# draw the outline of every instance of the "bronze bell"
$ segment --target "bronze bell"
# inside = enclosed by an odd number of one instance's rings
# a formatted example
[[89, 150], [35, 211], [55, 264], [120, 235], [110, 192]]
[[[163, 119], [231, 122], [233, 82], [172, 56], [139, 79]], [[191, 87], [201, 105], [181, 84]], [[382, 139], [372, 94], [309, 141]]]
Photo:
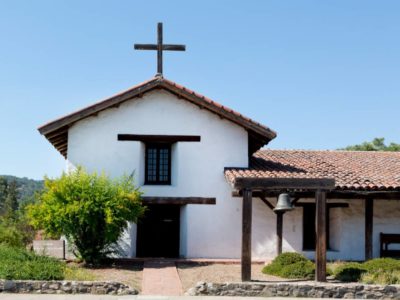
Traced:
[[294, 208], [291, 202], [291, 200], [289, 194], [285, 193], [283, 193], [279, 195], [276, 207], [274, 209], [275, 212], [284, 212], [293, 210]]

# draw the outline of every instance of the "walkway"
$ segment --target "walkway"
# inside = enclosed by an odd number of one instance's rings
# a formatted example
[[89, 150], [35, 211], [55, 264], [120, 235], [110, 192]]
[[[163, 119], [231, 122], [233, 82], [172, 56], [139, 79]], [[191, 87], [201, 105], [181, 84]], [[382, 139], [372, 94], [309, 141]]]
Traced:
[[175, 263], [170, 261], [145, 261], [144, 263], [142, 284], [142, 288], [141, 295], [151, 295], [174, 296], [178, 296], [183, 294], [182, 286], [181, 281], [178, 274]]

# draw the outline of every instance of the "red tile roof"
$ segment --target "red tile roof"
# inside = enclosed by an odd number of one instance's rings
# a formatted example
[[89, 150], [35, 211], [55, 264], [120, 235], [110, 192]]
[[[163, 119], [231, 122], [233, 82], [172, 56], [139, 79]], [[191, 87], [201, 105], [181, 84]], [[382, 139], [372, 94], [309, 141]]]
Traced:
[[336, 189], [343, 190], [400, 190], [400, 152], [373, 152], [351, 151], [321, 151], [299, 150], [260, 150], [253, 155], [250, 162], [250, 168], [226, 168], [225, 175], [228, 181], [234, 183], [235, 179], [239, 177], [278, 178], [334, 178], [336, 183]]
[[62, 155], [67, 156], [68, 140], [68, 128], [76, 122], [88, 117], [95, 115], [100, 112], [109, 108], [117, 106], [126, 101], [143, 96], [143, 94], [156, 89], [163, 89], [178, 96], [178, 97], [210, 111], [221, 117], [239, 125], [248, 131], [251, 145], [251, 151], [255, 151], [276, 137], [276, 132], [265, 126], [223, 105], [174, 82], [162, 77], [155, 77], [151, 79], [113, 96], [77, 111], [47, 123], [38, 128], [39, 132], [45, 136]]

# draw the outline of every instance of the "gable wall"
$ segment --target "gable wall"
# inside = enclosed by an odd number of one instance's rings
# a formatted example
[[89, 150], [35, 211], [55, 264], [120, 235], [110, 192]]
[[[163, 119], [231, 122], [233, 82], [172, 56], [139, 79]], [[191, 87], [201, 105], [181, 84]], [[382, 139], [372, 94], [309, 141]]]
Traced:
[[[68, 159], [70, 167], [82, 165], [89, 171], [104, 171], [111, 176], [118, 176], [134, 172], [136, 181], [140, 185], [146, 196], [181, 196], [216, 197], [218, 205], [189, 205], [182, 207], [181, 218], [181, 255], [189, 257], [237, 257], [240, 252], [240, 200], [230, 198], [231, 190], [224, 177], [224, 166], [248, 167], [248, 136], [246, 131], [241, 127], [175, 96], [165, 91], [158, 90], [145, 94], [142, 98], [129, 101], [116, 108], [112, 108], [77, 123], [69, 129]], [[142, 186], [144, 182], [144, 144], [136, 141], [118, 141], [116, 136], [120, 133], [162, 135], [201, 135], [201, 142], [179, 142], [172, 146], [172, 186]], [[125, 238], [129, 256], [135, 255], [135, 225]]]

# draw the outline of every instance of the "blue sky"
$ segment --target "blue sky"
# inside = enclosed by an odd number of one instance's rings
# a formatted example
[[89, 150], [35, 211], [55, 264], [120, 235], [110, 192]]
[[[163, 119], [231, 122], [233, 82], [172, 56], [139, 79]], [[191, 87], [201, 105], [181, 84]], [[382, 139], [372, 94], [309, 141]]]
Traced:
[[107, 97], [153, 76], [156, 71], [156, 57], [153, 51], [133, 51], [133, 43], [153, 43], [156, 39], [156, 22], [164, 22], [164, 42], [169, 43], [182, 43], [187, 45], [187, 52], [169, 52], [164, 55], [164, 76], [208, 96], [278, 131], [278, 137], [268, 145], [272, 148], [299, 149], [334, 149], [378, 137], [385, 137], [387, 141], [400, 142], [399, 130], [400, 92], [400, 1], [320, 1], [260, 1], [205, 1], [122, 1], [56, 1], [2, 0], [0, 4], [0, 173], [39, 178], [59, 175], [65, 166], [63, 158], [37, 131], [38, 125]]

